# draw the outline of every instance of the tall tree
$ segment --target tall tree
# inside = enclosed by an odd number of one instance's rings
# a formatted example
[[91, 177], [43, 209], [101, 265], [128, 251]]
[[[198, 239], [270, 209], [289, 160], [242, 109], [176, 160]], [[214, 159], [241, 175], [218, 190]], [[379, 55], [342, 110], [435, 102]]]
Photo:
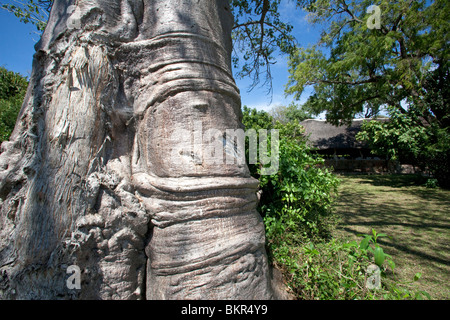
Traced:
[[225, 156], [224, 146], [230, 145], [227, 129], [241, 129], [240, 97], [231, 72], [231, 58], [233, 17], [227, 0], [202, 0], [198, 1], [160, 0], [131, 1], [127, 0], [68, 1], [56, 0], [34, 57], [32, 75], [20, 116], [10, 141], [3, 143], [0, 158], [0, 298], [18, 299], [69, 298], [92, 299], [267, 299], [272, 297], [264, 239], [264, 225], [256, 209], [256, 189], [259, 182], [251, 177], [245, 162], [223, 163]]
[[312, 118], [312, 116], [309, 112], [305, 110], [295, 103], [292, 103], [287, 106], [282, 106], [282, 105], [274, 107], [270, 111], [271, 116], [273, 117], [274, 121], [278, 121], [283, 124], [290, 122], [296, 122], [298, 123], [304, 120]]
[[[393, 1], [381, 0], [374, 3], [368, 0], [324, 0], [302, 1], [298, 0], [299, 4], [310, 12], [311, 21], [326, 26], [319, 43], [309, 48], [299, 48], [289, 61], [290, 69], [290, 80], [285, 91], [299, 98], [306, 86], [312, 86], [314, 91], [303, 107], [314, 114], [326, 113], [327, 120], [335, 124], [349, 123], [355, 116], [374, 117], [387, 109], [393, 118], [401, 114], [403, 124], [410, 123], [404, 131], [395, 133], [398, 138], [396, 142], [389, 139], [382, 139], [392, 143], [377, 150], [387, 150], [391, 153], [417, 155], [416, 160], [431, 163], [435, 157], [442, 158], [441, 164], [449, 163], [450, 109], [447, 92], [449, 87], [450, 23], [448, 19], [450, 12], [450, 2], [443, 0], [428, 1], [424, 0]], [[372, 124], [372, 130], [366, 131], [365, 138], [380, 147], [381, 136], [387, 137], [389, 127], [396, 121], [382, 125]], [[406, 141], [417, 134], [422, 131], [422, 140], [429, 143], [421, 145], [421, 150], [399, 150], [399, 145], [412, 146], [417, 145]], [[436, 174], [442, 171], [449, 172], [449, 164], [434, 170]], [[443, 183], [448, 185], [450, 178], [448, 174], [443, 175], [439, 173]], [[422, 128], [415, 131], [414, 127]]]
[[[444, 115], [436, 110], [435, 106], [424, 103], [431, 84], [429, 75], [433, 72], [446, 74], [448, 70], [450, 26], [448, 20], [450, 5], [447, 1], [377, 1], [377, 11], [371, 11], [372, 1], [338, 0], [327, 1], [317, 0], [315, 1], [298, 1], [310, 12], [311, 22], [327, 26], [318, 44], [308, 48], [299, 48], [290, 60], [290, 79], [286, 92], [299, 97], [307, 86], [313, 86], [314, 92], [304, 107], [316, 114], [326, 111], [328, 120], [337, 124], [340, 120], [349, 121], [357, 115], [362, 113], [369, 117], [379, 114], [383, 106], [391, 105], [401, 112], [407, 112], [407, 106], [412, 104], [421, 109], [425, 122], [443, 121]], [[379, 19], [379, 26], [371, 24], [372, 19]], [[374, 17], [375, 12], [380, 13]]]

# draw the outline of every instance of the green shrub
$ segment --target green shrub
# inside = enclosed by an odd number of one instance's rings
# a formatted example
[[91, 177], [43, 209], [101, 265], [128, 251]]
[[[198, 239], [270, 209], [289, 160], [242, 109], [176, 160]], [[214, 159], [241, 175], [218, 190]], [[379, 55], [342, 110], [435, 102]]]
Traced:
[[[275, 129], [279, 131], [279, 170], [271, 175], [261, 175], [262, 164], [258, 163], [254, 165], [249, 165], [252, 175], [259, 180], [262, 193], [259, 205], [259, 210], [264, 218], [267, 235], [269, 242], [278, 240], [290, 232], [301, 237], [324, 236], [326, 232], [325, 218], [331, 211], [331, 206], [339, 181], [335, 175], [329, 170], [321, 167], [324, 161], [321, 157], [317, 156], [314, 151], [308, 144], [304, 134], [304, 129], [296, 122], [289, 122], [285, 124], [278, 122], [274, 123], [270, 115], [262, 111], [258, 111], [244, 107], [243, 123], [247, 129]], [[269, 141], [268, 145], [272, 143], [276, 141]]]
[[8, 140], [14, 128], [19, 111], [20, 113], [21, 104], [6, 100], [0, 100], [0, 143], [4, 141]]
[[315, 243], [310, 242], [298, 247], [286, 246], [277, 247], [273, 251], [274, 257], [278, 267], [283, 270], [287, 280], [287, 284], [298, 299], [317, 299], [321, 300], [352, 299], [362, 299], [371, 298], [371, 293], [364, 285], [365, 275], [365, 271], [370, 264], [368, 256], [361, 251], [356, 243], [343, 243], [333, 239], [330, 241]]
[[26, 91], [28, 84], [26, 78], [15, 72], [9, 71], [2, 67], [0, 67], [0, 143], [6, 140], [8, 140], [14, 128], [18, 114], [19, 114]]
[[[261, 163], [249, 165], [252, 175], [260, 181], [260, 189], [262, 193], [258, 208], [265, 221], [268, 252], [273, 264], [282, 271], [292, 292], [298, 299], [416, 299], [428, 295], [422, 292], [413, 293], [404, 285], [392, 279], [395, 266], [391, 256], [387, 255], [377, 241], [386, 234], [378, 234], [374, 229], [371, 235], [364, 235], [361, 241], [344, 242], [330, 237], [335, 225], [332, 213], [332, 207], [340, 180], [329, 169], [323, 168], [323, 158], [317, 156], [303, 135], [304, 130], [298, 123], [290, 122], [283, 124], [276, 122], [265, 112], [244, 107], [243, 122], [247, 129], [279, 129], [279, 170], [271, 175], [261, 175]], [[365, 284], [369, 277], [367, 272], [369, 265], [376, 265], [380, 270], [380, 275], [383, 279], [381, 289], [371, 289]], [[269, 141], [269, 145], [277, 141]]]
[[439, 185], [438, 181], [439, 180], [431, 178], [433, 179], [428, 179], [425, 184], [425, 187], [430, 188], [437, 188]]
[[[390, 256], [386, 254], [377, 242], [377, 238], [385, 236], [384, 234], [377, 234], [374, 230], [372, 235], [364, 235], [360, 242], [355, 241], [347, 242], [336, 239], [314, 243], [310, 242], [297, 246], [293, 246], [286, 243], [273, 248], [272, 252], [276, 266], [282, 270], [288, 286], [294, 295], [299, 299], [336, 300], [379, 300], [416, 299], [431, 298], [426, 292], [410, 290], [408, 285], [418, 280], [421, 275], [417, 273], [413, 280], [407, 283], [401, 283], [395, 279], [395, 264]], [[373, 275], [369, 273], [369, 266], [377, 265], [380, 271], [380, 287], [372, 287], [367, 284]]]
[[[423, 169], [428, 168], [442, 188], [450, 188], [450, 127], [441, 127], [439, 122], [432, 122], [427, 125], [423, 125], [423, 115], [416, 108], [410, 108], [405, 114], [392, 107], [388, 107], [390, 116], [389, 121], [365, 121], [362, 126], [362, 130], [358, 134], [356, 138], [368, 142], [373, 153], [387, 156], [391, 159], [406, 163], [417, 165]], [[446, 104], [444, 108], [449, 108]]]
[[280, 159], [278, 172], [272, 176], [260, 176], [260, 186], [263, 192], [260, 204], [260, 210], [264, 217], [269, 238], [276, 236], [281, 236], [287, 232], [294, 232], [305, 237], [326, 236], [327, 227], [324, 223], [325, 217], [329, 215], [339, 181], [329, 169], [320, 167], [325, 161], [316, 155], [314, 151], [308, 146], [306, 138], [303, 136], [304, 130], [299, 124], [293, 123], [282, 124], [276, 123], [274, 128], [279, 130], [280, 142]]

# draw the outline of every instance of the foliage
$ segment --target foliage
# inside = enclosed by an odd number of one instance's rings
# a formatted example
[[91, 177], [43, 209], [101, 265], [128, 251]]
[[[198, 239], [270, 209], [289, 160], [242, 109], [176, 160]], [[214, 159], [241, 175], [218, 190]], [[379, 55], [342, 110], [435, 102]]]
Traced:
[[45, 28], [53, 1], [54, 0], [30, 0], [24, 1], [14, 0], [13, 4], [9, 3], [2, 3], [5, 1], [0, 1], [0, 7], [12, 13], [24, 23], [31, 23], [36, 26], [38, 31], [43, 31]]
[[450, 127], [443, 129], [439, 128], [435, 128], [433, 137], [431, 138], [435, 141], [425, 146], [427, 157], [426, 156], [427, 165], [430, 170], [439, 183], [439, 186], [443, 188], [450, 189]]
[[0, 99], [5, 100], [9, 100], [14, 98], [18, 96], [24, 95], [28, 85], [27, 79], [18, 73], [10, 71], [3, 67], [0, 67]]
[[[246, 128], [253, 128], [257, 130], [261, 128], [279, 130], [279, 171], [272, 175], [260, 175], [261, 166], [257, 164], [251, 172], [259, 180], [262, 193], [259, 209], [264, 218], [269, 239], [280, 237], [290, 232], [301, 236], [318, 235], [324, 232], [323, 218], [329, 214], [333, 200], [333, 196], [338, 184], [338, 179], [327, 169], [321, 167], [323, 159], [317, 156], [308, 144], [303, 134], [305, 129], [295, 121], [284, 124], [278, 122], [272, 123], [265, 120], [272, 118], [263, 111], [258, 111], [245, 108], [243, 122]], [[265, 123], [266, 127], [262, 127]]]
[[430, 188], [437, 188], [438, 186], [438, 180], [436, 179], [428, 179], [426, 183], [425, 182], [425, 187]]
[[28, 84], [27, 79], [19, 74], [8, 70], [0, 66], [0, 143], [6, 140], [8, 140], [14, 128], [18, 114], [22, 105]]
[[321, 167], [323, 159], [317, 156], [312, 149], [308, 146], [306, 138], [303, 136], [304, 130], [298, 123], [290, 122], [284, 125], [277, 122], [274, 128], [279, 130], [280, 140], [280, 152], [279, 171], [273, 175], [260, 177], [260, 187], [263, 192], [260, 208], [264, 216], [269, 239], [276, 236], [281, 236], [287, 232], [293, 232], [297, 234], [311, 237], [317, 235], [325, 234], [323, 218], [329, 214], [333, 200], [333, 196], [338, 184], [338, 180], [329, 169]]
[[[298, 4], [310, 12], [311, 22], [327, 26], [319, 43], [309, 48], [299, 48], [289, 61], [290, 78], [286, 91], [299, 97], [307, 86], [313, 86], [314, 92], [302, 108], [314, 114], [325, 112], [328, 121], [338, 125], [348, 123], [357, 116], [372, 117], [385, 110], [389, 112], [390, 122], [366, 124], [360, 137], [369, 142], [378, 154], [385, 154], [393, 159], [408, 160], [423, 167], [427, 166], [439, 181], [441, 187], [450, 187], [450, 83], [449, 56], [450, 24], [448, 18], [450, 11], [450, 2], [445, 0], [427, 1], [423, 0], [397, 1], [380, 0], [374, 3], [369, 0], [324, 0], [302, 1]], [[374, 28], [369, 22], [373, 17], [369, 9], [375, 3], [381, 11], [380, 25]]]
[[260, 74], [264, 74], [264, 84], [269, 86], [269, 91], [272, 89], [271, 84], [272, 79], [270, 66], [275, 63], [275, 53], [292, 53], [295, 47], [295, 40], [291, 33], [293, 27], [280, 19], [279, 6], [282, 0], [232, 0], [231, 3], [235, 20], [232, 37], [234, 42], [234, 50], [233, 61], [235, 68], [240, 71], [236, 75], [237, 78], [242, 78], [249, 77], [254, 80], [251, 89], [260, 83]]
[[[288, 243], [284, 243], [274, 248], [273, 253], [275, 261], [287, 276], [288, 285], [295, 296], [304, 299], [338, 300], [362, 299], [366, 300], [383, 299], [417, 299], [430, 298], [429, 294], [423, 291], [415, 291], [408, 288], [411, 283], [420, 279], [421, 274], [417, 273], [412, 281], [405, 283], [401, 283], [393, 278], [395, 264], [389, 255], [385, 254], [376, 239], [387, 236], [372, 230], [372, 235], [363, 235], [363, 239], [359, 243], [355, 241], [347, 242], [335, 239], [315, 243], [309, 242], [296, 247]], [[370, 279], [369, 266], [374, 264], [378, 265], [380, 269], [380, 288], [372, 288], [366, 284]]]
[[390, 108], [390, 117], [389, 121], [363, 121], [362, 130], [357, 134], [357, 138], [368, 142], [373, 153], [381, 155], [386, 155], [393, 160], [398, 160], [404, 163], [418, 164], [422, 156], [423, 146], [427, 144], [429, 140], [428, 131], [425, 127], [417, 125], [420, 120], [417, 114], [412, 112], [408, 114], [400, 113], [396, 108]]
[[328, 120], [337, 124], [340, 120], [351, 121], [358, 113], [369, 117], [379, 114], [385, 105], [389, 105], [401, 111], [405, 111], [405, 104], [415, 104], [428, 121], [439, 120], [439, 113], [434, 111], [433, 106], [425, 103], [432, 82], [428, 76], [433, 72], [443, 72], [447, 70], [450, 53], [448, 47], [450, 32], [448, 17], [450, 9], [450, 2], [443, 0], [427, 1], [423, 0], [399, 1], [380, 0], [375, 3], [381, 11], [380, 29], [372, 28], [367, 22], [372, 16], [366, 11], [374, 2], [370, 0], [316, 0], [312, 1], [298, 1], [310, 14], [311, 22], [327, 26], [319, 43], [309, 48], [299, 48], [290, 59], [290, 80], [287, 87], [287, 92], [293, 94], [298, 98], [307, 86], [313, 86], [314, 92], [304, 107], [316, 115], [326, 110]]
[[450, 188], [450, 128], [441, 128], [436, 123], [426, 126], [421, 125], [423, 120], [419, 113], [414, 108], [410, 108], [407, 113], [402, 113], [394, 108], [389, 108], [390, 117], [389, 121], [365, 121], [362, 126], [362, 131], [358, 133], [357, 138], [368, 142], [371, 148], [373, 153], [388, 156], [394, 160], [398, 160], [404, 163], [416, 164], [424, 169], [428, 168], [438, 180], [441, 187]]
[[250, 108], [244, 105], [243, 108], [243, 117], [242, 121], [246, 129], [254, 129], [257, 131], [261, 129], [265, 129], [268, 130], [273, 129], [273, 125], [272, 125], [274, 121], [271, 115], [264, 111], [259, 111], [253, 108]]
[[391, 256], [386, 254], [383, 250], [381, 246], [377, 243], [378, 238], [387, 237], [387, 235], [383, 233], [378, 233], [372, 228], [372, 235], [359, 235], [364, 237], [364, 238], [359, 245], [360, 250], [364, 253], [371, 253], [374, 259], [374, 263], [380, 268], [384, 267], [383, 266], [385, 261], [387, 261], [392, 270], [395, 268], [395, 264], [392, 260]]
[[279, 121], [280, 123], [285, 124], [289, 122], [300, 122], [304, 120], [312, 118], [311, 114], [304, 110], [294, 103], [291, 103], [288, 107], [282, 105], [274, 107], [270, 112], [271, 116], [273, 117], [275, 121]]

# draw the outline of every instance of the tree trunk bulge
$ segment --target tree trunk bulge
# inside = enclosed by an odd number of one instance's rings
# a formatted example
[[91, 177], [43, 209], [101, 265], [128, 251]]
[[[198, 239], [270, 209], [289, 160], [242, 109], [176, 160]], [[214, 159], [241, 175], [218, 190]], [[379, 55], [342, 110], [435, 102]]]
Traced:
[[[37, 45], [29, 88], [11, 141], [3, 143], [0, 158], [0, 299], [272, 299], [267, 258], [264, 248], [264, 227], [261, 218], [255, 209], [257, 181], [251, 178], [245, 164], [206, 161], [212, 152], [194, 136], [198, 134], [205, 140], [226, 144], [226, 137], [206, 134], [241, 128], [240, 96], [231, 72], [231, 31], [233, 19], [227, 0], [98, 0], [58, 1], [54, 4], [48, 25], [41, 40]], [[81, 289], [68, 286], [68, 266], [77, 265], [81, 271]]]

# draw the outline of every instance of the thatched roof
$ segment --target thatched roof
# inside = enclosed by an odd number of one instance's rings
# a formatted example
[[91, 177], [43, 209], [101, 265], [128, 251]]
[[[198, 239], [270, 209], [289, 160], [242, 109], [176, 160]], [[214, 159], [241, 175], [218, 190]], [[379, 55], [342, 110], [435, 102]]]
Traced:
[[309, 138], [310, 143], [316, 148], [320, 150], [329, 149], [358, 149], [367, 148], [366, 144], [360, 141], [356, 140], [356, 134], [361, 130], [361, 126], [364, 120], [369, 120], [367, 119], [355, 119], [350, 126], [345, 126], [347, 125], [337, 127], [323, 120], [309, 119], [311, 120], [306, 120], [300, 123], [305, 129], [305, 133]]

